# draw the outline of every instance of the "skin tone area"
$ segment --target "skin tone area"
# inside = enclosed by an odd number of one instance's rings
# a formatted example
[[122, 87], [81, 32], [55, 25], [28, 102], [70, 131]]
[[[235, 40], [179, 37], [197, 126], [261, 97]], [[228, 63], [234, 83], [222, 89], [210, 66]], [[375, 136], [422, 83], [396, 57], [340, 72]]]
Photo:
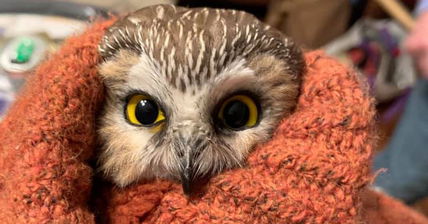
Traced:
[[419, 69], [422, 76], [426, 79], [428, 79], [428, 11], [424, 11], [417, 19], [416, 24], [414, 28], [411, 32], [405, 43], [405, 47], [409, 54], [414, 58], [415, 64]]

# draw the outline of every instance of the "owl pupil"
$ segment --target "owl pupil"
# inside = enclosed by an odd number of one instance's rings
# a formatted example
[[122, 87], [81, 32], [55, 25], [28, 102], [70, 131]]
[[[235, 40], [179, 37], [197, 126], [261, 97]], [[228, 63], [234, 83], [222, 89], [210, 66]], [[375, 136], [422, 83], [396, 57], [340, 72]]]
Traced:
[[152, 124], [156, 121], [159, 112], [157, 104], [154, 101], [146, 99], [145, 100], [141, 100], [137, 105], [135, 111], [135, 115], [137, 119], [140, 123], [144, 125], [148, 125]]
[[224, 120], [224, 121], [229, 127], [234, 128], [240, 128], [246, 125], [246, 124], [249, 119], [249, 110], [248, 106], [244, 103], [240, 101], [236, 100], [230, 102], [225, 106], [223, 114]]

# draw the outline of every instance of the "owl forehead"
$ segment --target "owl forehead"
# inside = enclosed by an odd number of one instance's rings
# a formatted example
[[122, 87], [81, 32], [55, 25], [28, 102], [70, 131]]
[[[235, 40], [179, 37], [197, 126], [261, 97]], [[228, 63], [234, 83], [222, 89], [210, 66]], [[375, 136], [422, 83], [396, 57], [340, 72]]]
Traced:
[[127, 76], [126, 81], [127, 92], [141, 91], [155, 97], [162, 106], [166, 106], [178, 120], [185, 120], [207, 115], [213, 111], [224, 97], [241, 90], [251, 89], [258, 79], [254, 71], [246, 66], [246, 60], [239, 60], [232, 63], [213, 79], [201, 84], [197, 87], [188, 88], [189, 91], [183, 91], [179, 88], [172, 87], [169, 82], [166, 82], [165, 77], [159, 74], [155, 67], [152, 67], [148, 62], [150, 59], [145, 55], [140, 55], [138, 63], [131, 67]]
[[133, 50], [140, 55], [145, 55], [149, 59], [148, 64], [157, 70], [159, 75], [163, 76], [168, 83], [183, 93], [200, 86], [214, 79], [233, 63], [242, 59], [248, 60], [258, 54], [272, 54], [281, 58], [288, 58], [290, 53], [287, 39], [269, 32], [269, 27], [261, 23], [255, 18], [247, 13], [231, 10], [209, 9], [205, 8], [193, 9], [180, 8], [162, 5], [138, 11], [121, 20], [109, 30], [100, 46], [100, 51], [103, 57], [108, 58], [120, 49], [124, 48]]

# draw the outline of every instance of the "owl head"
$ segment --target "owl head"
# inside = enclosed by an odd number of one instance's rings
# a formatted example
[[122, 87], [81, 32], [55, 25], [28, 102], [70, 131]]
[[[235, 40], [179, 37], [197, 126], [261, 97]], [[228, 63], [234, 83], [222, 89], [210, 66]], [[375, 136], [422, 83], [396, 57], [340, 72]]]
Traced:
[[107, 98], [99, 127], [99, 133], [102, 146], [99, 156], [99, 166], [103, 173], [119, 186], [125, 186], [137, 181], [158, 178], [164, 178], [181, 181], [185, 194], [190, 193], [194, 182], [199, 179], [211, 176], [225, 170], [245, 165], [245, 160], [249, 152], [257, 145], [270, 139], [280, 120], [292, 112], [296, 104], [300, 83], [300, 76], [304, 68], [304, 62], [300, 51], [292, 41], [277, 31], [262, 23], [253, 16], [242, 11], [202, 8], [191, 9], [167, 5], [158, 5], [139, 10], [119, 20], [108, 30], [99, 46], [99, 51], [103, 59], [98, 70], [106, 88]]

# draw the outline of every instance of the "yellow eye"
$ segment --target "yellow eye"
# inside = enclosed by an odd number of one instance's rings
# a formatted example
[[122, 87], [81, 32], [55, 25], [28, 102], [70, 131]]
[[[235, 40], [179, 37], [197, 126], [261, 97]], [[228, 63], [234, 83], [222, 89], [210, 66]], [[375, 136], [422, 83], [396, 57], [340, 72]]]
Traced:
[[224, 124], [230, 128], [235, 129], [247, 128], [255, 126], [257, 124], [259, 115], [257, 106], [253, 99], [245, 95], [236, 95], [231, 97], [224, 102], [221, 107], [218, 115], [220, 119], [224, 122]]
[[159, 123], [165, 120], [165, 117], [163, 112], [156, 102], [150, 97], [145, 95], [138, 94], [131, 96], [126, 106], [126, 116], [128, 120], [131, 124], [142, 126], [151, 126]]

